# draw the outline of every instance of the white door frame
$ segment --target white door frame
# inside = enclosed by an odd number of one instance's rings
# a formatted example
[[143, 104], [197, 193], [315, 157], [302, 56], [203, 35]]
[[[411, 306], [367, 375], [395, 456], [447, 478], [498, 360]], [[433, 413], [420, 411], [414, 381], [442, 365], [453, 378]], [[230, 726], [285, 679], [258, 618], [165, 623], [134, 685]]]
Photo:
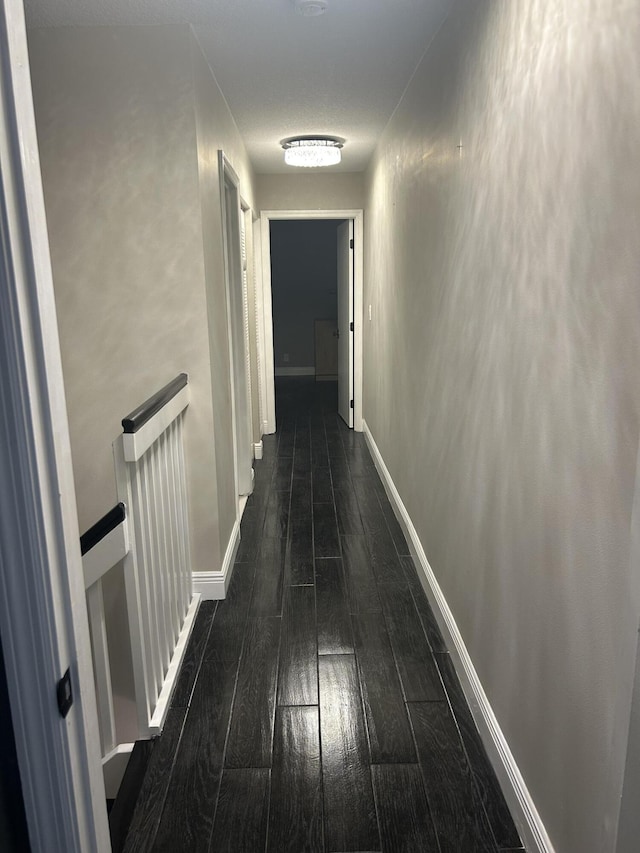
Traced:
[[[0, 623], [15, 740], [31, 847], [33, 851], [65, 850], [74, 853], [110, 850], [98, 725], [69, 438], [48, 241], [33, 108], [24, 15], [21, 0], [0, 0]], [[56, 684], [69, 668], [74, 701], [65, 719], [58, 710]]]
[[352, 219], [354, 223], [354, 430], [363, 431], [363, 324], [364, 320], [363, 305], [364, 258], [363, 235], [363, 209], [344, 209], [338, 210], [267, 210], [261, 211], [262, 291], [262, 307], [263, 333], [260, 340], [261, 380], [265, 384], [261, 390], [265, 404], [264, 420], [262, 426], [264, 433], [274, 433], [276, 429], [275, 408], [275, 386], [271, 272], [270, 225], [271, 220], [303, 220]]
[[[247, 379], [245, 327], [242, 288], [242, 269], [240, 243], [240, 230], [241, 204], [239, 178], [221, 149], [218, 154], [221, 204], [222, 231], [226, 289], [227, 319], [229, 342], [233, 446], [236, 496], [246, 496], [252, 491], [252, 477], [253, 443], [252, 439], [250, 397]], [[227, 211], [226, 188], [232, 188], [234, 199], [234, 211]], [[235, 224], [234, 233], [229, 233], [227, 213], [235, 214]], [[237, 501], [238, 515], [241, 515], [241, 502]], [[233, 240], [233, 256], [229, 251]]]
[[257, 372], [260, 432], [261, 436], [268, 432], [268, 424], [267, 413], [268, 409], [267, 398], [267, 370], [265, 360], [265, 331], [266, 325], [264, 299], [264, 280], [263, 269], [264, 265], [262, 247], [262, 224], [259, 216], [253, 224], [254, 267], [255, 273], [255, 293]]
[[353, 375], [354, 353], [353, 335], [350, 331], [354, 321], [353, 287], [354, 271], [354, 220], [348, 219], [339, 225], [336, 231], [338, 263], [337, 291], [338, 359], [338, 414], [349, 427], [354, 427], [354, 379]]
[[243, 337], [245, 363], [245, 370], [247, 386], [247, 406], [248, 424], [252, 458], [255, 456], [255, 446], [253, 440], [254, 407], [253, 398], [253, 390], [256, 380], [252, 373], [251, 342], [251, 323], [250, 312], [252, 307], [249, 303], [249, 277], [253, 272], [253, 264], [250, 255], [250, 246], [252, 246], [252, 213], [251, 208], [244, 198], [240, 195], [240, 218], [239, 223], [243, 237], [242, 244], [241, 272], [242, 282]]

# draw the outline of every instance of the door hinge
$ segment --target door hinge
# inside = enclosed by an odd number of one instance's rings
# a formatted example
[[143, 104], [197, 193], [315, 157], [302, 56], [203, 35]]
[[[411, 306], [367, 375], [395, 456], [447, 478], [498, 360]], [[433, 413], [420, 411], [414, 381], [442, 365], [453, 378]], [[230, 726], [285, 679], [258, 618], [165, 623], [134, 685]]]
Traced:
[[353, 332], [354, 330], [354, 321], [350, 322], [350, 331]]
[[350, 408], [353, 409], [354, 409], [354, 400], [352, 400], [354, 399], [350, 400]]
[[354, 247], [354, 240], [352, 239], [350, 239], [350, 248], [353, 249]]

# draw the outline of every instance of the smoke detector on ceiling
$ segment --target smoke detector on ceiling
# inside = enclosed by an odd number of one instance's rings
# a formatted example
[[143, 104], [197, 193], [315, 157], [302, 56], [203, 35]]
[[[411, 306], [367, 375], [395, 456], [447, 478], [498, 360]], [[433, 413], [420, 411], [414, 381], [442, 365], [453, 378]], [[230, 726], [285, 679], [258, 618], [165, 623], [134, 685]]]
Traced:
[[294, 0], [297, 12], [302, 15], [308, 17], [313, 17], [321, 15], [325, 13], [328, 7], [328, 0]]

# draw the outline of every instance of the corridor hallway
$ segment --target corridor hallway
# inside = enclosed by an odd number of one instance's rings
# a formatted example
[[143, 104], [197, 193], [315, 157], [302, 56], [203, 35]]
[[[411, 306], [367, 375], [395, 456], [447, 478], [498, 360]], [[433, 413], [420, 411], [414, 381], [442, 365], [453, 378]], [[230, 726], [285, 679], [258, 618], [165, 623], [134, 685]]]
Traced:
[[115, 831], [114, 851], [232, 851], [238, 853], [265, 851], [363, 851], [467, 853], [523, 849], [485, 754], [401, 532], [361, 434], [348, 430], [336, 414], [336, 384], [289, 378], [277, 382], [278, 432], [264, 438], [264, 459], [255, 463], [255, 489], [242, 516], [242, 538], [226, 600], [202, 603], [163, 734], [143, 750], [151, 754], [126, 841]]

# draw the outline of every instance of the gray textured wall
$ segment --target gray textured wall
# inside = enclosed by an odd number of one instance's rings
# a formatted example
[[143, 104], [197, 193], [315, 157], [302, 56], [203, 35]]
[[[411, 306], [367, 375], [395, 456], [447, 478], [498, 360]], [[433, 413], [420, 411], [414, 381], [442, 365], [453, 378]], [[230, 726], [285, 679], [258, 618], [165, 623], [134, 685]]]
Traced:
[[195, 107], [197, 134], [197, 146], [206, 288], [206, 313], [209, 329], [209, 352], [211, 363], [211, 391], [213, 402], [213, 433], [208, 440], [215, 445], [216, 471], [216, 487], [221, 564], [235, 522], [237, 509], [237, 495], [235, 491], [233, 439], [231, 413], [231, 388], [224, 260], [222, 236], [221, 203], [218, 163], [218, 149], [223, 150], [239, 179], [241, 196], [248, 205], [253, 206], [252, 173], [245, 150], [234, 121], [199, 47], [194, 40], [193, 45]]
[[55, 289], [80, 526], [85, 530], [116, 502], [111, 443], [121, 431], [120, 419], [182, 370], [190, 374], [192, 403], [185, 417], [194, 567], [210, 570], [210, 555], [220, 550], [209, 520], [215, 503], [211, 387], [190, 52], [190, 34], [186, 28], [103, 28], [36, 29], [29, 37], [35, 107]]
[[47, 212], [81, 530], [91, 525], [116, 501], [111, 446], [124, 415], [181, 370], [189, 373], [192, 399], [186, 422], [194, 571], [218, 570], [235, 516], [228, 349], [217, 157], [218, 148], [224, 149], [240, 176], [243, 195], [252, 204], [252, 174], [239, 133], [211, 73], [188, 27], [95, 27], [34, 30], [29, 35], [34, 97]]
[[362, 173], [348, 173], [320, 174], [301, 171], [293, 174], [256, 175], [255, 181], [257, 202], [260, 210], [304, 210], [361, 209], [364, 204], [364, 179]]
[[627, 736], [640, 598], [636, 565], [630, 565], [630, 531], [640, 412], [639, 358], [640, 182], [640, 5], [628, 0], [455, 0], [452, 13], [430, 47], [378, 147], [367, 175], [365, 317], [371, 303], [372, 321], [365, 320], [365, 390], [364, 415], [416, 527], [498, 719], [558, 851], [565, 853], [604, 853], [613, 849]]

